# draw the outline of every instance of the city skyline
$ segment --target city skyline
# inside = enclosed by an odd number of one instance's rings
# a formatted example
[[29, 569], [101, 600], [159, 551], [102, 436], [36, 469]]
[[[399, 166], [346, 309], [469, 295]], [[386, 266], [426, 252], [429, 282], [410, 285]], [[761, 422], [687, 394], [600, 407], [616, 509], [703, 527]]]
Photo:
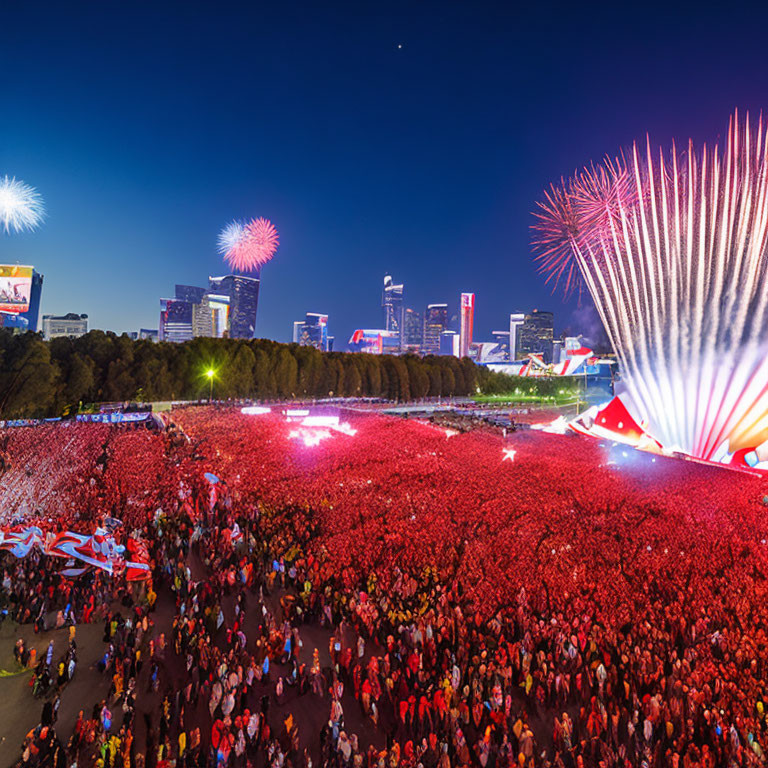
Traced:
[[[222, 273], [215, 237], [232, 218], [269, 217], [281, 233], [280, 255], [264, 269], [257, 334], [288, 342], [292, 321], [312, 306], [330, 312], [339, 339], [362, 323], [372, 287], [388, 269], [413, 286], [413, 305], [419, 308], [467, 290], [477, 295], [476, 338], [488, 338], [509, 307], [547, 307], [567, 324], [577, 301], [552, 297], [530, 260], [529, 217], [541, 188], [613, 146], [624, 146], [643, 135], [705, 138], [722, 131], [722, 116], [736, 104], [757, 112], [763, 103], [745, 73], [764, 70], [767, 53], [756, 42], [761, 19], [751, 11], [749, 26], [738, 11], [707, 59], [695, 56], [696, 30], [706, 22], [671, 7], [660, 29], [651, 12], [634, 19], [637, 36], [612, 35], [632, 11], [568, 8], [518, 11], [489, 3], [481, 14], [462, 6], [400, 4], [383, 16], [352, 5], [304, 13], [270, 7], [215, 14], [208, 6], [155, 4], [152, 9], [114, 9], [84, 2], [81, 14], [53, 3], [7, 8], [0, 38], [0, 63], [12, 74], [3, 85], [5, 119], [0, 126], [0, 170], [34, 185], [46, 200], [47, 218], [38, 232], [0, 238], [0, 261], [33, 265], [46, 276], [43, 313], [88, 312], [92, 326], [121, 332], [156, 326], [156, 297], [176, 282], [194, 283], [196, 275]], [[654, 42], [654, 59], [637, 54], [650, 33]], [[684, 20], [691, 34], [681, 39], [676, 31]], [[622, 61], [615, 71], [604, 63]], [[33, 27], [36, 35], [15, 34]]]

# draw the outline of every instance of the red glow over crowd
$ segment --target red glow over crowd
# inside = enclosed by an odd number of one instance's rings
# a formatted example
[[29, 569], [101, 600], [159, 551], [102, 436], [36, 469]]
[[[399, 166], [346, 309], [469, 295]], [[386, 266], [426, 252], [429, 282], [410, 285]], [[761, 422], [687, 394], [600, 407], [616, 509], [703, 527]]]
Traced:
[[[30, 585], [29, 562], [0, 554], [14, 619], [32, 622], [45, 610], [65, 608], [55, 588], [65, 582], [73, 622], [105, 620], [111, 652], [105, 671], [115, 675], [112, 710], [149, 688], [160, 696], [159, 725], [135, 737], [133, 716], [105, 727], [102, 709], [76, 737], [57, 733], [49, 721], [26, 738], [20, 764], [40, 765], [47, 754], [84, 765], [310, 765], [425, 768], [533, 766], [742, 766], [762, 764], [767, 725], [764, 705], [768, 675], [768, 512], [766, 479], [671, 459], [622, 466], [609, 462], [603, 445], [580, 437], [478, 430], [452, 435], [432, 424], [367, 414], [344, 414], [355, 434], [336, 433], [312, 447], [290, 438], [290, 427], [279, 414], [245, 415], [234, 409], [201, 407], [173, 411], [167, 433], [94, 425], [8, 429], [1, 433], [0, 499], [6, 523], [16, 516], [74, 529], [108, 514], [144, 536], [152, 553], [153, 579], [146, 596], [101, 575], [70, 584], [45, 562], [41, 589]], [[162, 654], [151, 629], [157, 595], [173, 593], [173, 625]], [[286, 712], [285, 685], [326, 709], [319, 726]], [[330, 659], [301, 660], [299, 650], [306, 627], [321, 627], [329, 638]], [[130, 593], [135, 601], [130, 627], [107, 606]], [[57, 454], [71, 459], [41, 467], [35, 457]], [[139, 646], [147, 663], [135, 668]]]

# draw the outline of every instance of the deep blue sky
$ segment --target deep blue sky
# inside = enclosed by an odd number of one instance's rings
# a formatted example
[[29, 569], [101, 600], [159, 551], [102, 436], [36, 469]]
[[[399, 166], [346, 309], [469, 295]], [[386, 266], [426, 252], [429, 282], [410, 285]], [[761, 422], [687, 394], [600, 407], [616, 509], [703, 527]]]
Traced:
[[767, 106], [768, 13], [737, 5], [685, 8], [680, 5], [533, 3], [521, 11], [513, 2], [190, 2], [55, 2], [4, 3], [0, 25], [0, 172], [22, 178], [43, 193], [50, 216], [38, 233], [0, 238], [0, 260], [34, 264], [45, 274], [44, 313], [87, 312], [94, 327], [119, 331], [158, 326], [159, 297], [172, 294], [174, 283], [205, 284], [206, 276], [224, 271], [214, 246], [218, 230], [232, 217], [267, 216], [281, 232], [281, 250], [264, 270], [257, 335], [289, 341], [293, 321], [308, 311], [329, 312], [332, 333], [343, 343], [355, 327], [378, 327], [381, 281], [385, 270], [406, 284], [407, 302], [421, 311], [425, 302], [456, 301], [462, 289], [477, 293], [475, 339], [483, 340], [516, 309], [553, 309], [561, 329], [570, 322], [575, 304], [550, 293], [531, 263], [528, 230], [535, 201], [547, 183], [648, 133], [656, 140], [710, 139], [722, 135], [733, 107], [757, 111]]

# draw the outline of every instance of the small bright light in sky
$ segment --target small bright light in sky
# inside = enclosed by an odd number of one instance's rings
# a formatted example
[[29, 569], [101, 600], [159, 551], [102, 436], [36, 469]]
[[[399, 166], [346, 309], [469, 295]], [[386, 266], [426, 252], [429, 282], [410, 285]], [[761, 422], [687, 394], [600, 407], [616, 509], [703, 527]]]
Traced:
[[402, 49], [403, 45], [402, 47], [402, 44], [398, 44], [398, 49]]

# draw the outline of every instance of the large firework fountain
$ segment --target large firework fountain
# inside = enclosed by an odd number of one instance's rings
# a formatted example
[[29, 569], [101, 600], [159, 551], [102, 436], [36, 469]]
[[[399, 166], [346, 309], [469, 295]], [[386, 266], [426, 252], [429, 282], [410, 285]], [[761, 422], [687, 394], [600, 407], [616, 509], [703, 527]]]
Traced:
[[672, 148], [670, 152], [635, 145], [629, 153], [586, 169], [546, 192], [533, 226], [537, 259], [548, 280], [564, 283], [567, 292], [581, 281], [590, 292], [620, 363], [633, 415], [648, 424], [647, 431], [665, 447], [705, 459], [719, 459], [724, 454], [761, 445], [768, 439], [768, 133], [761, 117], [756, 125], [733, 115], [724, 146]]
[[39, 226], [44, 217], [44, 207], [42, 199], [35, 189], [21, 181], [7, 175], [0, 177], [0, 227], [6, 234], [33, 230]]
[[268, 219], [259, 218], [244, 222], [236, 220], [228, 224], [220, 233], [218, 239], [218, 248], [219, 252], [233, 270], [244, 272], [256, 272], [273, 257], [279, 244], [278, 232]]

